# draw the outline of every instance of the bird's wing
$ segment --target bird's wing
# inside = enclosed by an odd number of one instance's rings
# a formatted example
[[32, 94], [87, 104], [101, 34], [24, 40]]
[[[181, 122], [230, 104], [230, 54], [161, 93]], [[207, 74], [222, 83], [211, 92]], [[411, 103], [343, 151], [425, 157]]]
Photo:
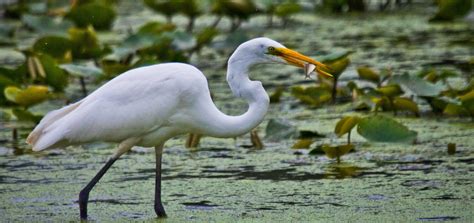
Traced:
[[198, 97], [203, 90], [208, 92], [207, 81], [200, 71], [190, 65], [178, 64], [163, 64], [135, 69], [127, 72], [110, 81], [84, 99], [80, 106], [57, 122], [48, 127], [52, 130], [61, 131], [68, 140], [72, 143], [94, 141], [110, 141], [119, 142], [127, 138], [140, 136], [158, 128], [168, 121], [170, 117], [186, 107], [186, 101], [190, 101], [188, 97]]

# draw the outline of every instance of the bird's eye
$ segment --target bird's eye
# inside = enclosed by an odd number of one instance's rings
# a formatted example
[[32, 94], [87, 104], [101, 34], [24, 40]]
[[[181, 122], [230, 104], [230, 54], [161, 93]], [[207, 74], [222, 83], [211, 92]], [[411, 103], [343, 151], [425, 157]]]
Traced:
[[270, 46], [270, 47], [267, 48], [267, 52], [270, 54], [274, 54], [276, 51], [275, 47]]

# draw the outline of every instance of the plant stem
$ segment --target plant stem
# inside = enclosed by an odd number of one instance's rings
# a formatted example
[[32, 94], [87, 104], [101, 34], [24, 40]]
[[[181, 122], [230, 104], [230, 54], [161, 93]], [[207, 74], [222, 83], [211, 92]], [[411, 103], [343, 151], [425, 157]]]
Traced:
[[351, 131], [352, 131], [351, 129], [348, 133], [348, 137], [347, 138], [348, 144], [351, 144]]
[[337, 89], [337, 84], [338, 80], [336, 76], [334, 79], [334, 82], [332, 88], [332, 93], [331, 95], [332, 99], [332, 103], [334, 104], [336, 103]]
[[17, 128], [13, 128], [12, 131], [12, 141], [16, 142], [17, 140], [18, 142], [18, 133]]
[[81, 90], [84, 98], [85, 97], [89, 94], [88, 93], [86, 87], [86, 85], [84, 77], [79, 77], [81, 88]]

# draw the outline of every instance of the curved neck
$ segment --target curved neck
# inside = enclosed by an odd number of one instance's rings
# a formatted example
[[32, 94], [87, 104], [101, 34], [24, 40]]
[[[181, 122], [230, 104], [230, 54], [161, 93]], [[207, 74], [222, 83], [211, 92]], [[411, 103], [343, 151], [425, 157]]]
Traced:
[[[248, 76], [248, 70], [253, 64], [247, 59], [241, 60], [233, 56], [229, 59], [227, 75], [227, 80], [230, 87], [235, 96], [245, 99], [247, 101], [249, 108], [244, 114], [237, 116], [230, 116], [223, 113], [214, 106], [209, 107], [207, 108], [208, 114], [206, 115], [211, 121], [206, 122], [201, 128], [203, 134], [216, 137], [235, 137], [247, 133], [261, 123], [269, 107], [269, 98], [260, 81], [251, 81]], [[211, 101], [213, 105], [215, 104]]]

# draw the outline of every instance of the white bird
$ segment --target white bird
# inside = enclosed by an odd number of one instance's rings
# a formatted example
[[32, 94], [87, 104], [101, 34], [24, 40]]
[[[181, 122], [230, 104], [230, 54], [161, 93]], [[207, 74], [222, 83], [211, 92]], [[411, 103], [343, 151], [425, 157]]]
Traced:
[[165, 63], [132, 69], [114, 78], [80, 101], [48, 113], [28, 136], [27, 141], [35, 151], [99, 141], [119, 143], [117, 149], [97, 175], [81, 190], [79, 197], [80, 215], [81, 219], [87, 219], [87, 204], [90, 191], [115, 161], [134, 146], [155, 147], [156, 163], [155, 210], [158, 217], [166, 216], [161, 200], [161, 160], [164, 143], [172, 137], [186, 133], [193, 133], [216, 137], [235, 137], [248, 132], [257, 126], [263, 119], [269, 107], [269, 98], [261, 82], [250, 80], [248, 75], [250, 67], [255, 64], [272, 62], [289, 64], [302, 67], [312, 64], [316, 66], [316, 71], [323, 75], [332, 76], [320, 69], [323, 64], [288, 48], [277, 42], [268, 38], [261, 37], [247, 41], [239, 46], [228, 60], [227, 81], [234, 95], [246, 100], [249, 106], [247, 112], [238, 116], [230, 116], [221, 112], [212, 101], [206, 78], [198, 69], [191, 65], [180, 63]]

